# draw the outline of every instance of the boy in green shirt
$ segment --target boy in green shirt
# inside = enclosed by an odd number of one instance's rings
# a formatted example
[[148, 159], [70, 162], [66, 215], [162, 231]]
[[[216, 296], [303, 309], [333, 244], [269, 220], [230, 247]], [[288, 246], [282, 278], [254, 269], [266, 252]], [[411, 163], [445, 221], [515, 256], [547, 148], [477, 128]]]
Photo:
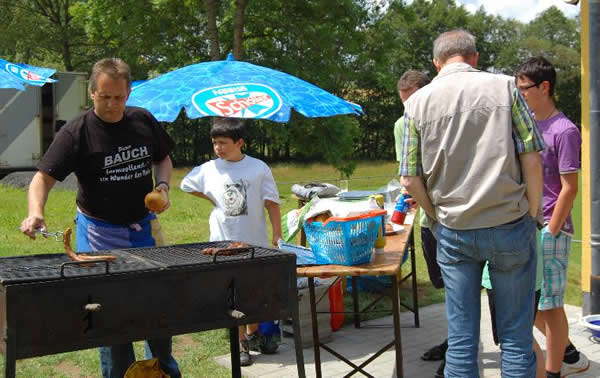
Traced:
[[[436, 240], [428, 224], [425, 211], [419, 211], [419, 221], [421, 232], [422, 250], [427, 266], [429, 277], [432, 284], [435, 288], [440, 289], [444, 287], [441, 272], [438, 264], [436, 260], [437, 256], [436, 249]], [[401, 77], [398, 82], [397, 86], [400, 98], [403, 103], [416, 91], [430, 82], [429, 78], [422, 72], [414, 70], [407, 70]], [[442, 360], [435, 377], [443, 377], [444, 367], [445, 367], [444, 358], [447, 347], [447, 338], [444, 342], [431, 348], [420, 357], [426, 361], [437, 361]], [[394, 132], [397, 160], [401, 162], [401, 156], [404, 127], [404, 117], [400, 117], [396, 122], [394, 126]]]

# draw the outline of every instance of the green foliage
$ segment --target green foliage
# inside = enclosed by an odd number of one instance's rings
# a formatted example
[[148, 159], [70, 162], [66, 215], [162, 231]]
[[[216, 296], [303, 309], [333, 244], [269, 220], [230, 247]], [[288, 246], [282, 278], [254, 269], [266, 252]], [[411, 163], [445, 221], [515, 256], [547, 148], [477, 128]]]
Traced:
[[357, 120], [348, 116], [336, 116], [338, 117], [310, 119], [299, 119], [297, 120], [302, 126], [290, 130], [291, 138], [290, 149], [298, 156], [300, 161], [314, 161], [322, 157], [326, 163], [331, 164], [334, 168], [338, 170], [341, 176], [347, 177], [351, 176], [356, 167], [356, 162], [353, 157], [353, 147], [360, 135], [359, 124]]
[[171, 156], [175, 165], [179, 166], [190, 165], [197, 165], [211, 158], [213, 150], [210, 135], [210, 119], [204, 118], [191, 120], [186, 117], [185, 112], [182, 112], [174, 122], [164, 124], [169, 134], [177, 142], [177, 148], [172, 152]]
[[23, 0], [16, 2], [0, 1], [1, 17], [2, 23], [0, 27], [0, 54], [19, 61], [24, 61], [30, 64], [38, 64], [65, 69], [70, 71], [80, 69], [87, 58], [87, 38], [85, 30], [72, 21], [72, 16], [69, 12], [70, 4], [78, 1], [62, 0], [50, 0], [42, 2], [31, 0]]
[[148, 71], [166, 72], [176, 68], [207, 59], [208, 51], [206, 28], [207, 21], [204, 12], [202, 0], [124, 0], [102, 0], [77, 3], [73, 8], [76, 21], [86, 29], [90, 41], [96, 45], [99, 56], [119, 56], [130, 64], [134, 78], [145, 79]]
[[[322, 121], [308, 120], [296, 115], [285, 126], [265, 121], [249, 122], [248, 153], [268, 161], [281, 161], [307, 159], [332, 162], [344, 174], [352, 173], [351, 155], [361, 159], [392, 158], [394, 154], [393, 124], [404, 111], [396, 90], [397, 79], [408, 69], [422, 70], [432, 78], [437, 74], [432, 62], [432, 44], [438, 33], [459, 27], [470, 30], [477, 38], [480, 69], [512, 75], [516, 66], [530, 56], [542, 54], [554, 63], [558, 71], [557, 106], [576, 122], [580, 123], [580, 85], [579, 20], [566, 18], [556, 7], [550, 7], [527, 24], [487, 14], [483, 8], [472, 14], [454, 0], [391, 0], [384, 2], [361, 0], [338, 0], [333, 6], [330, 0], [273, 0], [269, 1], [250, 1], [245, 11], [244, 60], [295, 75], [363, 107], [365, 115], [358, 118], [358, 138], [354, 126], [322, 130]], [[107, 56], [117, 56], [126, 60], [132, 68], [134, 79], [145, 79], [186, 65], [210, 60], [207, 4], [204, 0], [52, 0], [42, 2], [31, 0], [15, 1], [0, 0], [0, 57], [66, 70], [89, 71], [95, 60]], [[187, 120], [183, 114], [176, 122], [166, 126], [174, 137], [178, 147], [174, 157], [178, 165], [190, 165], [208, 159], [212, 154], [205, 120]], [[216, 1], [216, 20], [221, 58], [233, 49], [233, 24], [236, 0]], [[313, 145], [328, 133], [334, 135], [325, 149]], [[340, 138], [341, 130], [346, 130], [350, 135]]]
[[577, 124], [581, 124], [581, 80], [580, 57], [580, 44], [578, 20], [568, 19], [555, 7], [550, 7], [529, 23], [525, 29], [521, 48], [523, 59], [530, 56], [542, 55], [552, 62], [557, 72], [557, 84], [555, 90], [555, 100], [558, 108]]

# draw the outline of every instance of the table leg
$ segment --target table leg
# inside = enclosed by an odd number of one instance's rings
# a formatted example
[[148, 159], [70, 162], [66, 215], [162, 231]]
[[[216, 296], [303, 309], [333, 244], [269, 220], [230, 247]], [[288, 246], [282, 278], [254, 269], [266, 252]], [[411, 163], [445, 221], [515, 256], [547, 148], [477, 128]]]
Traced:
[[351, 277], [352, 281], [352, 288], [353, 304], [354, 320], [355, 328], [360, 328], [360, 316], [359, 307], [358, 286], [358, 279], [355, 275]]
[[318, 324], [316, 308], [315, 294], [314, 277], [308, 277], [309, 291], [310, 307], [312, 326], [313, 344], [314, 358], [316, 373], [317, 378], [322, 378], [321, 368], [320, 351], [319, 341]]
[[397, 378], [404, 378], [403, 371], [402, 343], [401, 340], [400, 315], [398, 280], [397, 275], [392, 275], [392, 298], [393, 314], [394, 332], [396, 364]]
[[230, 344], [231, 361], [232, 371], [232, 377], [237, 378], [241, 378], [240, 352], [238, 328], [238, 326], [229, 328]]
[[410, 235], [407, 249], [410, 253], [412, 274], [412, 292], [413, 308], [415, 327], [418, 328], [420, 327], [419, 315], [418, 298], [417, 287], [416, 264], [415, 251], [414, 238], [414, 234], [412, 230]]

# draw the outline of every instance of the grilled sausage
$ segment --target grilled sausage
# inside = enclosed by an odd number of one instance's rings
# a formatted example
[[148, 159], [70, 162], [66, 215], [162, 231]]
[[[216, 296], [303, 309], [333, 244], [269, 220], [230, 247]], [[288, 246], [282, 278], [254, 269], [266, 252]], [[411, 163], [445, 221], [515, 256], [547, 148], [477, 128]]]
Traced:
[[63, 243], [66, 255], [73, 261], [78, 262], [92, 262], [108, 260], [108, 261], [112, 261], [116, 260], [116, 256], [110, 255], [93, 255], [79, 254], [75, 253], [71, 247], [70, 243], [70, 239], [72, 231], [71, 228], [67, 228], [63, 235]]
[[223, 253], [220, 253], [220, 255], [225, 256], [230, 256], [239, 253], [239, 251], [230, 250], [230, 249], [239, 248], [247, 248], [249, 244], [242, 242], [233, 242], [231, 243], [230, 243], [226, 246], [221, 248], [213, 247], [209, 247], [202, 250], [201, 253], [205, 255], [215, 255], [217, 252], [224, 251]]

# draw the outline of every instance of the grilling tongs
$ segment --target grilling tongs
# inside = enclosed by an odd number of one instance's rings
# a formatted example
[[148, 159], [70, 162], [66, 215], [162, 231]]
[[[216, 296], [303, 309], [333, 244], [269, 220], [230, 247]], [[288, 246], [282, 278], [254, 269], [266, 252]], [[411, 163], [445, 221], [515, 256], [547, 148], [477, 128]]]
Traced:
[[[54, 240], [58, 242], [62, 242], [63, 240], [63, 234], [65, 234], [61, 231], [51, 232], [44, 229], [38, 228], [40, 229], [36, 229], [33, 231], [37, 234], [40, 234], [45, 237], [49, 237], [54, 238]], [[21, 228], [17, 228], [18, 231], [21, 231]]]

